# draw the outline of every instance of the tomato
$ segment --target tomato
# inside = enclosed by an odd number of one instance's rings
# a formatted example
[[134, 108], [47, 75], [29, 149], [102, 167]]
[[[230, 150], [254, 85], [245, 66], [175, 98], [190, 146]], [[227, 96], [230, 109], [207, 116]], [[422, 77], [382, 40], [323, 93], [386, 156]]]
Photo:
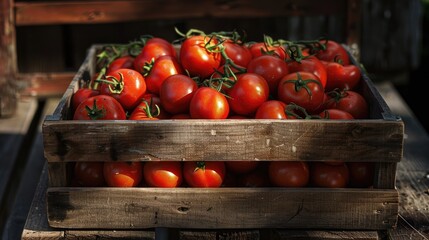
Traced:
[[349, 185], [352, 187], [368, 187], [372, 186], [374, 178], [374, 163], [370, 162], [347, 162], [348, 170], [349, 168], [350, 181]]
[[123, 68], [130, 69], [134, 69], [133, 65], [134, 59], [135, 58], [129, 55], [125, 55], [127, 56], [124, 56], [117, 58], [110, 63], [107, 69], [106, 74], [108, 75], [112, 72], [119, 69]]
[[326, 88], [327, 80], [327, 73], [326, 69], [324, 65], [320, 60], [313, 56], [311, 56], [305, 58], [301, 60], [301, 62], [292, 61], [288, 63], [289, 74], [290, 73], [296, 72], [300, 71], [313, 73], [320, 81], [322, 84], [324, 89]]
[[257, 170], [247, 173], [243, 174], [239, 176], [237, 181], [238, 181], [239, 186], [246, 187], [266, 187], [271, 186], [271, 184], [267, 171], [263, 170], [255, 169]]
[[349, 171], [347, 165], [344, 163], [334, 165], [332, 164], [328, 164], [321, 162], [312, 162], [310, 170], [310, 178], [313, 185], [317, 187], [336, 188], [343, 188], [347, 186], [349, 181]]
[[138, 54], [134, 60], [133, 65], [134, 69], [144, 75], [145, 69], [145, 65], [149, 64], [157, 59], [158, 57], [167, 55], [176, 58], [176, 51], [173, 45], [165, 39], [157, 37], [155, 37], [147, 40], [143, 48], [142, 49], [140, 54]]
[[257, 42], [250, 45], [249, 48], [253, 57], [254, 58], [255, 58], [262, 55], [272, 55], [277, 57], [283, 60], [287, 57], [286, 51], [283, 46], [277, 45], [273, 45], [269, 43], [265, 42]]
[[159, 105], [153, 104], [151, 107], [149, 104], [146, 100], [144, 100], [136, 107], [134, 109], [128, 118], [130, 120], [156, 120], [160, 119], [158, 117], [160, 110], [158, 106]]
[[139, 185], [143, 177], [143, 167], [141, 162], [104, 162], [103, 170], [103, 174], [108, 186], [111, 187], [134, 187]]
[[145, 79], [147, 90], [151, 93], [159, 94], [160, 87], [164, 80], [168, 77], [172, 75], [179, 74], [183, 74], [184, 72], [181, 66], [178, 61], [175, 57], [166, 55], [167, 56], [161, 56], [156, 59], [153, 64], [148, 71], [147, 76], [146, 74]]
[[[159, 119], [168, 119], [172, 116], [164, 109], [163, 110], [162, 104], [160, 98], [158, 94], [148, 93], [147, 91], [147, 93], [143, 95], [142, 100], [148, 102], [149, 106], [149, 107], [151, 110], [152, 116], [157, 115], [156, 117]], [[141, 105], [142, 103], [138, 104]], [[159, 113], [158, 111], [159, 108]]]
[[216, 188], [221, 186], [225, 177], [226, 171], [225, 163], [222, 161], [185, 161], [183, 167], [183, 172], [184, 178], [188, 185], [192, 187], [207, 187]]
[[144, 77], [138, 72], [132, 69], [119, 69], [115, 71], [106, 76], [106, 80], [99, 80], [103, 82], [100, 87], [100, 94], [110, 95], [119, 101], [125, 110], [131, 110], [135, 108], [135, 106], [139, 104], [141, 99], [146, 92], [146, 85]]
[[239, 75], [237, 80], [233, 86], [227, 90], [227, 95], [230, 97], [227, 99], [231, 109], [234, 113], [239, 115], [250, 116], [254, 114], [260, 105], [264, 102], [268, 100], [269, 94], [269, 87], [267, 82], [261, 75], [254, 73], [244, 73]]
[[346, 89], [351, 90], [356, 89], [360, 81], [361, 77], [361, 72], [359, 68], [355, 65], [348, 65], [344, 66], [336, 62], [324, 62], [322, 61], [325, 65], [327, 72], [327, 78], [326, 91], [330, 91], [337, 88], [342, 89]]
[[253, 58], [249, 63], [247, 68], [247, 72], [252, 73], [256, 73], [262, 76], [267, 81], [270, 90], [270, 94], [275, 98], [277, 94], [278, 83], [282, 77], [288, 74], [288, 67], [285, 61], [275, 56], [271, 55], [264, 55], [257, 57]]
[[324, 40], [320, 41], [321, 44], [325, 44], [326, 48], [326, 50], [321, 50], [315, 54], [316, 57], [321, 60], [331, 62], [338, 62], [343, 65], [345, 66], [350, 64], [350, 59], [348, 54], [345, 48], [339, 43], [335, 41], [331, 40]]
[[319, 113], [319, 116], [323, 119], [354, 119], [353, 115], [352, 115], [348, 112], [338, 109], [326, 109]]
[[286, 119], [287, 117], [286, 112], [286, 108], [285, 110], [286, 105], [284, 102], [276, 100], [267, 100], [267, 101], [263, 103], [259, 106], [257, 110], [254, 118], [257, 119]]
[[369, 108], [368, 104], [366, 100], [362, 95], [357, 92], [350, 90], [345, 90], [341, 91], [335, 90], [328, 93], [328, 99], [326, 102], [326, 108], [332, 108], [339, 109], [350, 113], [355, 119], [364, 119], [369, 117]]
[[82, 102], [90, 97], [94, 96], [99, 95], [99, 91], [94, 89], [88, 88], [79, 88], [72, 96], [72, 100], [71, 105], [73, 113], [75, 112], [78, 105]]
[[103, 95], [101, 94], [88, 98], [78, 105], [73, 117], [74, 120], [126, 120], [126, 115], [125, 111], [120, 103], [116, 99], [111, 96], [107, 95]]
[[[223, 42], [223, 46], [225, 47], [225, 53], [230, 60], [235, 64], [241, 67], [242, 67], [246, 68], [249, 63], [253, 57], [251, 52], [248, 47], [236, 42], [229, 40], [225, 40], [227, 41]], [[225, 63], [225, 59], [222, 59], [221, 65]]]
[[225, 119], [228, 117], [230, 108], [227, 100], [225, 96], [221, 93], [214, 89], [210, 87], [200, 87], [196, 91], [191, 100], [189, 109], [191, 118], [194, 119]]
[[268, 171], [270, 180], [273, 185], [281, 187], [303, 187], [307, 185], [309, 181], [310, 171], [307, 163], [299, 161], [273, 161], [269, 163]]
[[195, 93], [198, 88], [197, 83], [191, 78], [185, 75], [181, 74], [177, 74], [169, 76], [165, 79], [160, 88], [160, 92], [159, 96], [162, 104], [161, 104], [164, 109], [171, 114], [188, 113], [191, 100]]
[[241, 174], [250, 172], [258, 167], [259, 162], [255, 161], [225, 161], [227, 171], [230, 171], [234, 173]]
[[313, 113], [322, 105], [325, 97], [324, 89], [320, 81], [318, 81], [316, 76], [309, 72], [294, 72], [283, 77], [280, 81], [278, 85], [278, 99], [283, 102], [287, 104], [294, 103], [302, 107], [308, 111], [308, 112]]
[[78, 185], [78, 186], [89, 187], [100, 187], [105, 185], [105, 182], [103, 172], [103, 162], [76, 162], [75, 166], [74, 167], [74, 179]]
[[184, 40], [181, 46], [179, 57], [182, 65], [185, 71], [189, 72], [190, 76], [195, 76], [199, 77], [203, 79], [210, 77], [220, 65], [222, 57], [218, 46], [219, 42], [216, 38], [212, 38], [208, 36], [197, 35], [193, 35]]
[[163, 187], [172, 188], [180, 186], [182, 182], [182, 167], [181, 162], [175, 161], [149, 161], [144, 163], [143, 168], [143, 174], [145, 182], [151, 187]]

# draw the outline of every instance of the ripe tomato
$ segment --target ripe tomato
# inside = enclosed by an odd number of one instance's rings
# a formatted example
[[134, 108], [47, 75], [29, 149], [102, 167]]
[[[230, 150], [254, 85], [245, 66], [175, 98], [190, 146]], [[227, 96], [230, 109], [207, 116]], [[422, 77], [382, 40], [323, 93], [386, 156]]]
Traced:
[[253, 57], [254, 58], [255, 58], [262, 55], [271, 55], [276, 56], [281, 59], [284, 60], [287, 56], [286, 51], [283, 46], [277, 45], [273, 45], [265, 41], [263, 42], [257, 42], [250, 45], [249, 44], [249, 48]]
[[100, 187], [105, 185], [105, 182], [103, 172], [103, 162], [76, 162], [75, 166], [74, 167], [74, 181], [79, 185], [77, 186], [90, 187]]
[[183, 74], [184, 72], [181, 66], [176, 58], [172, 56], [164, 55], [166, 56], [161, 56], [157, 58], [148, 70], [146, 77], [145, 75], [145, 80], [148, 92], [152, 93], [159, 94], [160, 87], [164, 80], [168, 77], [172, 75], [179, 74]]
[[104, 177], [108, 186], [111, 187], [134, 187], [139, 185], [143, 177], [143, 171], [141, 162], [104, 162], [103, 171]]
[[111, 72], [109, 76], [106, 76], [106, 80], [99, 80], [103, 82], [100, 87], [100, 93], [103, 94], [112, 96], [119, 101], [125, 110], [131, 110], [135, 108], [135, 106], [139, 104], [141, 99], [146, 92], [146, 85], [144, 77], [138, 72], [132, 69], [118, 69], [118, 70]]
[[230, 171], [237, 174], [242, 174], [247, 173], [252, 171], [258, 167], [259, 162], [255, 161], [227, 161], [225, 162], [227, 171]]
[[350, 178], [350, 184], [348, 184], [352, 187], [368, 187], [372, 186], [374, 178], [374, 163], [370, 162], [349, 162], [345, 163], [347, 164], [349, 170]]
[[185, 180], [189, 186], [194, 187], [208, 187], [215, 188], [221, 186], [225, 177], [226, 171], [225, 163], [221, 161], [195, 161], [197, 162], [189, 161], [185, 161], [183, 167], [183, 173]]
[[130, 69], [134, 69], [133, 65], [134, 59], [135, 58], [129, 55], [125, 55], [127, 56], [124, 56], [117, 58], [110, 63], [107, 69], [106, 74], [108, 75], [112, 72], [122, 68]]
[[[144, 101], [148, 102], [149, 106], [150, 109], [153, 116], [157, 115], [156, 117], [159, 119], [168, 119], [172, 116], [164, 109], [163, 110], [162, 104], [160, 98], [158, 94], [148, 93], [148, 92], [142, 97], [142, 101]], [[157, 112], [159, 108], [159, 112], [157, 114]], [[141, 105], [142, 103], [138, 104]]]
[[282, 77], [288, 74], [288, 67], [285, 61], [275, 56], [271, 55], [261, 55], [261, 56], [253, 58], [249, 63], [247, 68], [247, 72], [252, 73], [256, 73], [262, 76], [267, 82], [269, 86], [270, 94], [275, 98], [277, 95], [277, 91], [278, 83]]
[[176, 58], [176, 51], [173, 45], [165, 39], [157, 37], [155, 37], [147, 40], [139, 55], [138, 54], [134, 60], [133, 65], [134, 69], [144, 75], [145, 69], [145, 65], [149, 64], [157, 59], [158, 57], [167, 55]]
[[210, 36], [194, 35], [184, 40], [181, 46], [179, 57], [182, 65], [185, 71], [189, 72], [190, 76], [197, 76], [203, 79], [210, 77], [220, 65], [222, 57], [218, 47], [219, 41], [215, 38], [211, 38]]
[[160, 92], [159, 96], [162, 104], [161, 104], [164, 109], [171, 114], [188, 113], [191, 100], [196, 91], [198, 87], [195, 81], [191, 78], [185, 75], [181, 74], [177, 74], [169, 76], [165, 79], [160, 88]]
[[79, 88], [72, 96], [72, 100], [71, 104], [73, 113], [75, 112], [78, 105], [82, 102], [90, 97], [94, 96], [99, 95], [99, 91], [94, 89], [88, 88]]
[[283, 77], [280, 81], [278, 85], [278, 99], [283, 102], [287, 104], [294, 103], [302, 107], [311, 113], [314, 113], [323, 103], [325, 95], [324, 94], [324, 89], [320, 81], [318, 81], [316, 76], [309, 72], [294, 72]]
[[314, 162], [311, 164], [310, 173], [311, 173], [310, 178], [313, 185], [317, 187], [336, 188], [343, 188], [347, 186], [349, 181], [349, 171], [347, 165], [344, 163], [334, 165], [321, 162]]
[[210, 87], [199, 87], [191, 99], [189, 110], [192, 119], [226, 119], [228, 116], [230, 108], [227, 100], [225, 96], [221, 93], [214, 89]]
[[273, 161], [269, 163], [268, 171], [270, 180], [273, 185], [281, 187], [303, 187], [307, 185], [309, 181], [310, 171], [307, 163], [299, 161]]
[[364, 119], [369, 117], [369, 109], [368, 104], [366, 100], [362, 95], [357, 92], [350, 90], [343, 90], [341, 91], [335, 90], [328, 93], [328, 99], [326, 102], [326, 108], [333, 108], [342, 110], [350, 113], [356, 119]]
[[325, 67], [323, 63], [317, 58], [313, 56], [311, 56], [305, 58], [301, 60], [301, 62], [292, 61], [288, 63], [288, 65], [289, 73], [298, 72], [298, 71], [307, 72], [313, 73], [320, 81], [322, 84], [324, 89], [326, 88], [327, 80], [327, 72]]
[[151, 106], [149, 104], [146, 100], [144, 100], [136, 107], [134, 109], [128, 118], [130, 120], [159, 120], [158, 116], [160, 111], [159, 106], [155, 104]]
[[239, 75], [237, 80], [233, 86], [227, 90], [227, 95], [230, 97], [227, 99], [231, 109], [234, 113], [239, 115], [250, 116], [254, 114], [260, 105], [264, 102], [268, 100], [269, 94], [269, 87], [267, 82], [261, 75], [254, 73], [244, 73]]
[[259, 106], [257, 110], [254, 118], [257, 119], [285, 119], [287, 118], [286, 111], [285, 109], [286, 105], [284, 102], [276, 100], [267, 100], [267, 101], [263, 103]]
[[107, 95], [97, 95], [92, 97], [88, 98], [78, 105], [73, 117], [74, 120], [126, 120], [126, 115], [125, 111], [120, 103], [116, 99], [111, 96]]
[[354, 119], [353, 115], [345, 111], [338, 109], [326, 109], [319, 113], [319, 116], [323, 119]]
[[175, 161], [150, 161], [144, 163], [143, 168], [143, 174], [145, 182], [151, 187], [163, 187], [172, 188], [180, 186], [182, 182], [182, 166], [181, 162]]
[[345, 48], [339, 43], [335, 41], [331, 40], [323, 40], [319, 42], [326, 45], [326, 50], [322, 50], [316, 53], [315, 56], [319, 59], [324, 61], [333, 62], [338, 62], [343, 65], [345, 66], [350, 64], [350, 59], [348, 54]]
[[[223, 44], [225, 48], [225, 53], [232, 62], [237, 65], [246, 68], [253, 57], [248, 47], [236, 42], [230, 40], [226, 40]], [[222, 59], [221, 64], [222, 66], [225, 62], [225, 59]]]
[[337, 88], [342, 89], [346, 89], [351, 90], [356, 89], [360, 81], [361, 77], [361, 72], [359, 68], [355, 65], [348, 65], [344, 66], [336, 62], [328, 62], [322, 61], [326, 67], [327, 73], [327, 78], [326, 91], [330, 91]]

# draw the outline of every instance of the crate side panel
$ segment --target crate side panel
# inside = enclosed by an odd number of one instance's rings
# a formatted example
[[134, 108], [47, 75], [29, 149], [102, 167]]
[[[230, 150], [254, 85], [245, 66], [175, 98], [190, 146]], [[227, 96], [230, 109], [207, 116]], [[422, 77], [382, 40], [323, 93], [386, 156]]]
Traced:
[[394, 226], [397, 220], [398, 202], [398, 194], [396, 190], [357, 190], [341, 189], [337, 190], [312, 188], [306, 189], [265, 188], [255, 189], [234, 188], [214, 189], [177, 188], [175, 189], [145, 188], [128, 189], [102, 188], [49, 188], [47, 194], [48, 220], [51, 227], [70, 228], [101, 228], [124, 229], [161, 227], [180, 228], [222, 229], [241, 228], [312, 228], [349, 229], [385, 229]]
[[172, 160], [178, 161], [189, 160], [304, 160], [312, 161], [327, 160], [362, 161], [399, 161], [402, 155], [402, 132], [397, 122], [376, 120], [369, 121], [297, 120], [233, 120], [221, 121], [199, 120], [186, 120], [134, 121], [127, 120], [123, 121], [44, 121], [44, 138], [45, 156], [49, 162], [62, 161], [123, 161]]

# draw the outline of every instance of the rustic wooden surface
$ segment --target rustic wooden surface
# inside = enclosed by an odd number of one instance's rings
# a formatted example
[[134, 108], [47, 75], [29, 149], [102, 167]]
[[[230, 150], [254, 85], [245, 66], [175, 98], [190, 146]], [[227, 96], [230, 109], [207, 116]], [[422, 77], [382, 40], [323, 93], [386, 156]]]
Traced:
[[26, 133], [30, 131], [30, 127], [37, 108], [37, 103], [36, 99], [28, 98], [19, 100], [17, 107], [17, 110], [13, 116], [9, 118], [0, 118], [0, 232], [10, 212], [11, 207], [13, 204], [14, 198], [13, 198], [17, 181], [19, 182], [18, 174], [20, 173], [20, 164], [24, 159], [26, 152], [24, 146], [30, 142], [29, 136]]
[[45, 194], [48, 182], [46, 166], [43, 172], [22, 233], [23, 239], [58, 239], [60, 235], [66, 239], [93, 239], [97, 237], [103, 237], [107, 239], [154, 239], [156, 235], [158, 239], [276, 239], [378, 239], [382, 240], [386, 239], [399, 240], [406, 239], [419, 240], [429, 239], [428, 227], [429, 223], [429, 200], [428, 196], [429, 180], [427, 176], [429, 168], [429, 151], [427, 147], [429, 143], [429, 137], [403, 100], [390, 83], [381, 83], [376, 86], [393, 112], [401, 116], [405, 122], [405, 137], [404, 158], [398, 164], [397, 177], [396, 182], [400, 197], [398, 228], [387, 231], [323, 231], [317, 230], [313, 231], [297, 230], [247, 230], [243, 231], [235, 230], [213, 230], [209, 231], [188, 229], [187, 230], [158, 228], [149, 230], [138, 230], [128, 231], [124, 230], [108, 231], [94, 231], [57, 229], [49, 227], [46, 215]]

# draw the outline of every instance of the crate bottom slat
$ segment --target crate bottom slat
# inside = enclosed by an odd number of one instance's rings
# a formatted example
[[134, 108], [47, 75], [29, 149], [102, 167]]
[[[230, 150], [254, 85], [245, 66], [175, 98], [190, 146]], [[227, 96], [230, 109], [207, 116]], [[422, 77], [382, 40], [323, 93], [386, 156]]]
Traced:
[[380, 230], [395, 227], [397, 222], [399, 199], [397, 189], [368, 189], [282, 188], [210, 188], [206, 189], [198, 188], [48, 188], [47, 195], [48, 221], [51, 227], [61, 228], [100, 229], [135, 229], [159, 227], [205, 229], [240, 229], [263, 228], [304, 228], [309, 229]]

